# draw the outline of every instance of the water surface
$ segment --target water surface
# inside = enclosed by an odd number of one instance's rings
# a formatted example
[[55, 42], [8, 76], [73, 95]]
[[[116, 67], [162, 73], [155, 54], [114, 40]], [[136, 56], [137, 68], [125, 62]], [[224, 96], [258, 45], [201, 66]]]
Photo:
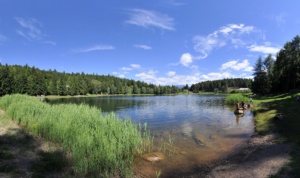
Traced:
[[217, 161], [236, 150], [242, 144], [253, 134], [253, 116], [251, 110], [246, 110], [245, 115], [236, 116], [233, 112], [233, 107], [225, 105], [224, 96], [208, 95], [177, 95], [175, 96], [140, 96], [108, 97], [73, 98], [50, 100], [49, 103], [85, 103], [98, 108], [105, 112], [114, 112], [121, 118], [129, 117], [136, 123], [146, 123], [153, 137], [154, 147], [150, 150], [161, 152], [165, 154], [165, 160], [154, 164], [147, 162], [142, 159], [137, 159], [136, 164], [136, 173], [155, 176], [155, 172], [161, 171], [163, 177], [178, 177], [194, 173], [196, 171], [201, 171], [205, 166]]

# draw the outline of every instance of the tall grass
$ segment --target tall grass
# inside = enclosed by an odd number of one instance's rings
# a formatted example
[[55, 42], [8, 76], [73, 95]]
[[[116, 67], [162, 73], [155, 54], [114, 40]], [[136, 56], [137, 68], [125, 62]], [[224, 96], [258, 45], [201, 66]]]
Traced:
[[240, 93], [236, 93], [238, 94], [232, 94], [228, 95], [225, 99], [225, 102], [228, 104], [232, 104], [241, 103], [243, 100], [245, 103], [249, 103], [249, 97], [246, 96]]
[[17, 95], [8, 95], [0, 98], [0, 108], [6, 110], [7, 115], [23, 126], [34, 134], [40, 136], [57, 143], [61, 144], [65, 152], [69, 152], [74, 170], [77, 174], [89, 174], [107, 177], [118, 175], [125, 177], [131, 174], [132, 170], [134, 155], [142, 153], [143, 147], [143, 134], [139, 126], [132, 123], [130, 119], [122, 120], [112, 113], [105, 115], [100, 111], [94, 107], [90, 107], [86, 105], [63, 104], [57, 105], [51, 105], [39, 101], [35, 98], [30, 96], [15, 94]]

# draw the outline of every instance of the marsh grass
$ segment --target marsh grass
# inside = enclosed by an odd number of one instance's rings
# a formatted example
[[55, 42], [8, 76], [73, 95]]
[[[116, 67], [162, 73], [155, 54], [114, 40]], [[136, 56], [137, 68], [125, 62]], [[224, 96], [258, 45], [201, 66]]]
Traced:
[[240, 93], [236, 93], [238, 94], [231, 94], [226, 96], [225, 100], [226, 104], [230, 104], [232, 105], [237, 103], [241, 103], [243, 101], [246, 103], [250, 102], [249, 101], [249, 97], [244, 95]]
[[[145, 139], [148, 135], [146, 125], [142, 126], [136, 125], [129, 119], [122, 120], [112, 113], [106, 115], [102, 114], [100, 110], [94, 107], [90, 107], [86, 105], [63, 104], [57, 105], [51, 105], [41, 102], [37, 98], [24, 95], [15, 94], [17, 95], [9, 95], [5, 96], [0, 99], [0, 108], [6, 110], [6, 114], [11, 118], [33, 134], [54, 142], [60, 144], [63, 148], [64, 152], [70, 154], [71, 164], [76, 174], [81, 175], [87, 174], [96, 176], [107, 177], [118, 175], [122, 177], [128, 177], [132, 173], [132, 169], [134, 156], [142, 153], [144, 149], [143, 146], [148, 146], [149, 143], [145, 143]], [[152, 141], [148, 138], [150, 142]]]

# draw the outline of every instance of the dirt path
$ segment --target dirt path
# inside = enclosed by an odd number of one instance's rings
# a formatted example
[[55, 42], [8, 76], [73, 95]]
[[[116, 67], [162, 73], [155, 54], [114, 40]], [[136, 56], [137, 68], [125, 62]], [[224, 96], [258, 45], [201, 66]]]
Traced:
[[65, 172], [64, 167], [60, 162], [63, 162], [63, 154], [59, 151], [59, 147], [41, 139], [32, 136], [23, 130], [22, 128], [12, 121], [7, 119], [2, 119], [4, 111], [0, 110], [0, 178], [11, 178], [34, 177], [64, 177]]
[[[262, 136], [258, 135], [252, 136], [252, 138], [243, 146], [241, 150], [225, 159], [216, 165], [210, 167], [208, 172], [190, 176], [194, 178], [198, 177], [213, 178], [244, 178], [248, 177], [259, 178], [265, 178], [275, 174], [279, 172], [282, 167], [286, 166], [290, 159], [289, 153], [291, 152], [292, 148], [292, 144], [281, 143], [282, 138], [278, 133]], [[282, 175], [279, 177], [286, 177], [286, 175]]]

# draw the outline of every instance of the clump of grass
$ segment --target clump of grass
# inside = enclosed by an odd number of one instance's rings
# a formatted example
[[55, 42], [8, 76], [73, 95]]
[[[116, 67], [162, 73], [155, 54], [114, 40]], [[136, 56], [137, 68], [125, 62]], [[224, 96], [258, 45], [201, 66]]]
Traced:
[[129, 119], [121, 120], [114, 113], [103, 115], [99, 109], [85, 105], [66, 104], [54, 105], [45, 104], [34, 97], [16, 94], [17, 95], [8, 95], [0, 98], [0, 108], [6, 110], [7, 115], [34, 134], [45, 138], [46, 139], [62, 145], [64, 151], [70, 153], [72, 165], [76, 174], [89, 174], [102, 177], [109, 177], [117, 175], [126, 176], [132, 172], [133, 160], [135, 154], [141, 154], [143, 150], [144, 140], [143, 136], [147, 136], [149, 134], [142, 134], [146, 129], [142, 127], [141, 129]]
[[249, 98], [246, 96], [240, 93], [236, 93], [238, 94], [232, 94], [228, 95], [225, 99], [225, 102], [228, 104], [234, 104], [239, 103], [243, 101], [246, 103], [249, 102]]

